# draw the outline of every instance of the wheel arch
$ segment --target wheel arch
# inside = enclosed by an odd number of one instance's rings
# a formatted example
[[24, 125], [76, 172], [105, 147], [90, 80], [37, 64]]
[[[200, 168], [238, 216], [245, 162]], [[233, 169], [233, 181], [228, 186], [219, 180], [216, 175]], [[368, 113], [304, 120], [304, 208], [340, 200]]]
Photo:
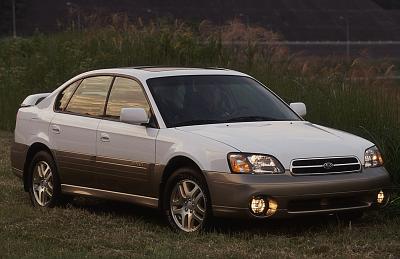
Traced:
[[55, 162], [54, 156], [49, 147], [43, 143], [39, 142], [34, 142], [36, 143], [31, 144], [27, 151], [24, 165], [23, 176], [23, 180], [24, 190], [27, 191], [29, 190], [29, 184], [28, 180], [29, 168], [34, 156], [39, 152], [41, 151], [45, 151], [49, 153], [52, 157]]
[[166, 185], [166, 183], [170, 176], [178, 169], [184, 167], [189, 167], [195, 169], [202, 178], [207, 186], [207, 190], [209, 198], [211, 198], [208, 188], [207, 178], [203, 171], [202, 171], [200, 167], [195, 161], [188, 157], [183, 155], [178, 155], [174, 157], [173, 157], [169, 160], [162, 173], [161, 180], [159, 186], [159, 207], [161, 210], [162, 206], [164, 197], [164, 193]]

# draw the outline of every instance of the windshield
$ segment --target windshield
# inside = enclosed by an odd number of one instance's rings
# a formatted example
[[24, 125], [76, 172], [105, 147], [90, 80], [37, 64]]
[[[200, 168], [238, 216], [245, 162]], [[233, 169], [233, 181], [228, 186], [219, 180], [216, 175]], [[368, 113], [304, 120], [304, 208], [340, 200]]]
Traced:
[[301, 119], [278, 98], [266, 88], [251, 78], [239, 76], [211, 75], [193, 75], [191, 76], [178, 76], [164, 77], [148, 79], [147, 83], [167, 127], [173, 127], [206, 124], [257, 121], [293, 121]]

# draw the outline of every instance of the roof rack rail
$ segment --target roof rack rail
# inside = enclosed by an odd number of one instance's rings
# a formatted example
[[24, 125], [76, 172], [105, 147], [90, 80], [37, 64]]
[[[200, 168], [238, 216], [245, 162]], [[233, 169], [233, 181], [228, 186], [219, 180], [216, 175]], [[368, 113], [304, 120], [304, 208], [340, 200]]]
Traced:
[[158, 68], [175, 68], [180, 69], [178, 68], [187, 69], [205, 69], [222, 70], [230, 70], [230, 69], [218, 67], [202, 67], [204, 68], [198, 67], [185, 67], [173, 66], [169, 66], [157, 65], [153, 66], [147, 65], [149, 66], [138, 66], [126, 67], [122, 67], [122, 69], [141, 69]]
[[232, 69], [230, 69], [220, 67], [205, 67], [205, 69], [211, 69], [220, 70], [224, 70], [228, 71]]
[[136, 66], [130, 67], [128, 68], [135, 69], [141, 69], [152, 68], [167, 67], [165, 66], [152, 66], [149, 65], [145, 66]]

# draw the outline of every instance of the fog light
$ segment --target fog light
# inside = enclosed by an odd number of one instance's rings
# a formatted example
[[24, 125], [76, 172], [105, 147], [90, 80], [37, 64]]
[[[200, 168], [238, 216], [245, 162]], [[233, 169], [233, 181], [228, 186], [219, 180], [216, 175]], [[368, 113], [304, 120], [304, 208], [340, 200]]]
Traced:
[[271, 216], [276, 213], [278, 206], [277, 202], [271, 199], [270, 198], [268, 203], [269, 207], [266, 213], [267, 216]]
[[263, 213], [265, 209], [266, 204], [264, 199], [259, 197], [256, 197], [251, 200], [251, 206], [250, 206], [253, 213], [258, 215], [259, 214]]
[[378, 193], [377, 198], [377, 203], [382, 204], [385, 198], [384, 192], [382, 190]]
[[275, 214], [278, 208], [278, 205], [276, 201], [272, 199], [268, 198], [255, 197], [250, 201], [250, 206], [252, 213], [258, 216], [267, 216], [267, 217], [271, 216]]

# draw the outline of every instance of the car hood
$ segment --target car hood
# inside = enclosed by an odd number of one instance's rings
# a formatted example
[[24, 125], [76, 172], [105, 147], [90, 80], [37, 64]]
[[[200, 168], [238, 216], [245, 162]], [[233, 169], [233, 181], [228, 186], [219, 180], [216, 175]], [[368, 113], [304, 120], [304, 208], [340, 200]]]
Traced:
[[333, 156], [356, 156], [363, 163], [365, 150], [374, 144], [364, 139], [348, 133], [314, 124], [306, 121], [280, 121], [278, 122], [252, 122], [221, 124], [202, 125], [179, 127], [176, 129], [197, 134], [224, 143], [242, 152], [268, 154], [277, 158], [287, 170], [292, 160], [298, 158], [332, 157]]

